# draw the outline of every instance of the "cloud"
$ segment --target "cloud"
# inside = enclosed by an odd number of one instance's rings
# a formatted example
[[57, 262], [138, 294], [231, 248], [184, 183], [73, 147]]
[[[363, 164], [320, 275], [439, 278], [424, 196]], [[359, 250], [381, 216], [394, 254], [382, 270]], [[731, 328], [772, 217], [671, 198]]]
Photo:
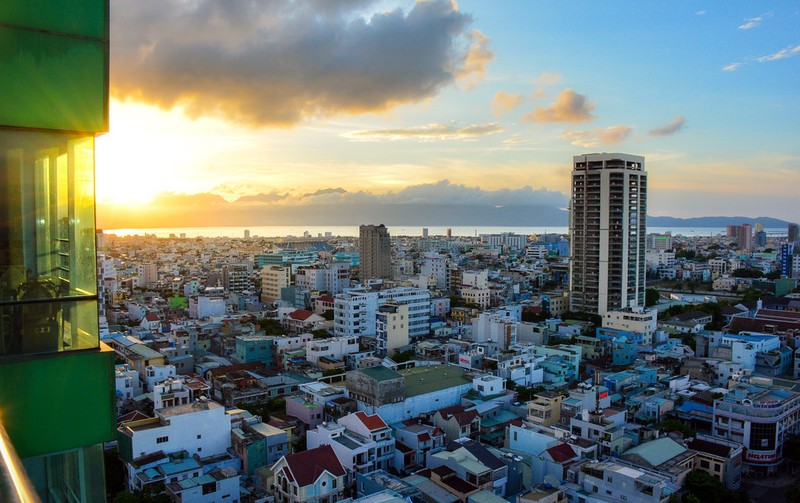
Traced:
[[376, 130], [368, 130], [354, 131], [343, 135], [349, 139], [362, 141], [405, 140], [430, 141], [441, 140], [463, 140], [472, 139], [482, 136], [498, 133], [504, 131], [498, 123], [474, 124], [463, 127], [453, 123], [447, 124], [436, 123], [416, 127]]
[[[453, 183], [448, 180], [441, 180], [437, 182], [412, 185], [397, 191], [378, 194], [365, 191], [350, 192], [340, 187], [318, 190], [314, 192], [276, 198], [269, 194], [262, 194], [244, 197], [233, 204], [248, 203], [303, 205], [318, 204], [391, 204], [414, 205], [469, 205], [490, 207], [499, 205], [508, 206], [541, 206], [562, 207], [566, 204], [567, 196], [561, 192], [544, 189], [534, 189], [527, 185], [520, 188], [491, 190]], [[217, 198], [220, 196], [209, 194], [190, 196], [171, 194], [163, 200], [174, 198], [182, 199], [199, 197]]]
[[701, 16], [706, 14], [706, 12], [705, 10], [701, 10], [696, 12], [695, 11], [695, 15]]
[[594, 119], [593, 113], [595, 105], [587, 101], [586, 96], [576, 93], [570, 88], [565, 88], [558, 96], [553, 104], [546, 108], [537, 108], [523, 117], [524, 120], [535, 122], [562, 122], [577, 123], [590, 121]]
[[772, 16], [772, 12], [768, 12], [766, 13], [752, 18], [746, 19], [744, 23], [737, 28], [740, 30], [748, 30], [759, 26], [764, 19]]
[[567, 131], [558, 138], [569, 141], [574, 145], [588, 148], [603, 145], [615, 145], [624, 141], [632, 134], [633, 128], [623, 125], [619, 125], [610, 127], [584, 131]]
[[730, 72], [736, 71], [742, 64], [743, 63], [736, 62], [738, 63], [733, 63], [723, 67], [723, 71]]
[[472, 43], [467, 52], [462, 69], [458, 74], [459, 79], [465, 82], [468, 89], [473, 87], [479, 83], [484, 77], [486, 68], [491, 60], [495, 57], [491, 47], [491, 40], [478, 30], [472, 30], [470, 37]]
[[446, 0], [420, 1], [408, 10], [378, 11], [377, 1], [361, 0], [331, 2], [316, 0], [277, 0], [272, 2], [207, 0], [119, 0], [112, 10], [112, 62], [111, 86], [113, 97], [144, 102], [166, 109], [178, 107], [191, 117], [212, 116], [251, 126], [292, 126], [309, 118], [345, 113], [379, 112], [401, 104], [414, 103], [430, 98], [460, 78], [474, 84], [483, 76], [487, 62], [493, 57], [489, 38], [470, 27], [473, 19]]
[[665, 136], [670, 135], [682, 129], [685, 123], [685, 119], [682, 115], [678, 115], [669, 123], [663, 126], [654, 129], [649, 131], [649, 136]]
[[542, 72], [540, 76], [535, 79], [534, 83], [540, 86], [550, 86], [556, 84], [562, 80], [562, 76], [560, 74], [552, 72]]
[[775, 53], [764, 56], [757, 58], [757, 62], [765, 62], [778, 60], [787, 58], [795, 56], [800, 54], [800, 44], [798, 44], [793, 46], [789, 46]]
[[503, 91], [497, 92], [492, 100], [491, 106], [492, 114], [496, 116], [503, 115], [512, 112], [523, 100], [523, 95], [519, 93], [507, 93]]

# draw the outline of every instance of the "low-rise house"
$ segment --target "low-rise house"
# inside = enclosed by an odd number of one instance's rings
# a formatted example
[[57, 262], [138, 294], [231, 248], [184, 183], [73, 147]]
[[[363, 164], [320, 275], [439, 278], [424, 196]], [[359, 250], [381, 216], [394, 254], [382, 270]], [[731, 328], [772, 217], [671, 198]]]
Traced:
[[723, 439], [706, 435], [699, 435], [689, 443], [688, 447], [696, 452], [694, 468], [702, 470], [718, 480], [729, 490], [737, 490], [741, 485], [741, 480], [743, 445]]
[[330, 445], [333, 449], [342, 465], [351, 472], [368, 473], [379, 469], [385, 470], [394, 464], [395, 446], [395, 439], [391, 435], [391, 430], [378, 415], [368, 415], [363, 412], [360, 411], [346, 415], [333, 423], [323, 423], [307, 433], [307, 444], [310, 449], [323, 445]]
[[240, 476], [234, 468], [216, 468], [205, 474], [169, 483], [165, 486], [167, 496], [173, 501], [189, 501], [201, 503], [213, 503], [221, 501], [236, 503], [240, 501], [240, 491], [239, 484]]
[[432, 417], [433, 424], [444, 431], [446, 439], [450, 441], [456, 440], [462, 438], [468, 438], [474, 440], [478, 440], [480, 436], [480, 416], [477, 411], [473, 409], [467, 410], [461, 405], [456, 405], [438, 410]]
[[282, 457], [272, 468], [275, 475], [275, 498], [278, 503], [334, 503], [343, 499], [344, 491], [347, 485], [346, 472], [330, 445], [322, 446]]

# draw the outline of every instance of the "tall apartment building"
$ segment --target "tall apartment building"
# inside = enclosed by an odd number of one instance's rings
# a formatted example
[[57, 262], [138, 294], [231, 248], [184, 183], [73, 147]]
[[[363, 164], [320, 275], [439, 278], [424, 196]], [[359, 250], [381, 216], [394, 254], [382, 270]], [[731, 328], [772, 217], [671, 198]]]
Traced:
[[9, 501], [25, 500], [23, 471], [43, 501], [105, 501], [103, 443], [115, 439], [114, 352], [99, 339], [94, 184], [94, 137], [108, 130], [108, 0], [88, 2], [75, 0], [28, 2], [21, 0], [5, 0], [0, 8], [0, 127], [0, 450], [4, 472], [11, 470], [12, 478], [0, 481], [0, 500]]
[[272, 266], [264, 266], [261, 271], [262, 283], [262, 302], [273, 302], [281, 298], [281, 289], [291, 285], [291, 278], [292, 270], [291, 266], [270, 265]]
[[391, 260], [391, 239], [387, 228], [382, 224], [380, 225], [361, 225], [359, 229], [359, 254], [360, 252], [359, 278], [363, 283], [367, 280], [377, 278], [388, 279], [392, 278]]
[[570, 225], [570, 310], [604, 315], [608, 310], [620, 309], [644, 304], [646, 260], [645, 253], [647, 181], [643, 157], [616, 153], [574, 155], [573, 162]]

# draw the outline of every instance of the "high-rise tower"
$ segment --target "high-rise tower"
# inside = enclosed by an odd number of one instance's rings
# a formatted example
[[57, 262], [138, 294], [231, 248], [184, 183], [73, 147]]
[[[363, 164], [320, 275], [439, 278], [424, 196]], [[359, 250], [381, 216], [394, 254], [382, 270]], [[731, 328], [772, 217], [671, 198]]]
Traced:
[[363, 282], [369, 279], [390, 279], [392, 275], [391, 264], [391, 239], [387, 228], [382, 224], [380, 225], [361, 225], [359, 229], [360, 242], [359, 240], [360, 263], [359, 267], [360, 273], [359, 278]]
[[[106, 501], [103, 473], [104, 460], [103, 443], [115, 439], [114, 352], [99, 341], [94, 181], [94, 137], [108, 129], [108, 0], [5, 0], [0, 8], [0, 426], [8, 435], [0, 435], [1, 465], [7, 463], [15, 450], [42, 501]], [[7, 486], [0, 481], [0, 501], [16, 501], [24, 489], [19, 475]]]
[[570, 224], [570, 310], [604, 315], [607, 311], [634, 306], [644, 306], [647, 177], [642, 156], [614, 153], [597, 153], [574, 156], [573, 161]]

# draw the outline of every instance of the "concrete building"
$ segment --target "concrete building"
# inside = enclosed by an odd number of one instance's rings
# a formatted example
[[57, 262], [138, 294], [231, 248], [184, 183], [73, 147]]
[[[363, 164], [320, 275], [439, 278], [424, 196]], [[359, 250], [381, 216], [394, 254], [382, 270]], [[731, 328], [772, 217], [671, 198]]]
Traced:
[[262, 289], [261, 301], [266, 302], [273, 302], [281, 298], [281, 290], [291, 285], [292, 268], [288, 266], [274, 265], [266, 266], [261, 269]]
[[[653, 309], [647, 309], [642, 306], [638, 306], [620, 310], [616, 310], [608, 311], [603, 318], [602, 327], [649, 335], [651, 336], [657, 330], [657, 310]], [[645, 345], [650, 345], [646, 341]]]
[[391, 300], [379, 307], [376, 313], [376, 337], [377, 341], [376, 352], [378, 356], [393, 356], [398, 348], [404, 347], [409, 344], [409, 305], [401, 305], [395, 301]]
[[412, 340], [428, 336], [430, 332], [431, 302], [431, 294], [428, 290], [409, 287], [396, 287], [372, 291], [363, 288], [351, 289], [335, 297], [334, 306], [334, 333], [338, 336], [375, 336], [377, 328], [376, 321], [378, 307], [391, 301], [399, 305], [408, 305], [408, 322], [409, 336]]
[[666, 477], [658, 475], [611, 461], [598, 462], [593, 460], [571, 466], [568, 475], [567, 494], [570, 501], [578, 501], [582, 500], [588, 503], [598, 503], [612, 501], [625, 501], [631, 503], [661, 503], [668, 500], [671, 495], [680, 489]]
[[231, 419], [222, 405], [203, 397], [192, 403], [156, 410], [156, 417], [123, 423], [118, 429], [119, 458], [125, 463], [125, 468], [128, 490], [132, 491], [141, 490], [144, 486], [160, 481], [145, 471], [151, 463], [149, 457], [161, 452], [160, 461], [165, 463], [170, 461], [166, 454], [186, 451], [189, 456], [197, 455], [202, 458], [225, 454], [231, 446]]
[[571, 211], [570, 216], [570, 310], [604, 315], [610, 310], [644, 305], [645, 279], [645, 251], [647, 180], [643, 157], [624, 154], [584, 154], [573, 158]]
[[782, 460], [782, 447], [787, 435], [800, 433], [800, 393], [782, 389], [767, 387], [772, 381], [766, 378], [763, 386], [744, 383], [737, 384], [723, 397], [714, 401], [713, 418], [713, 436], [742, 444], [745, 448], [743, 458], [745, 469], [758, 474], [775, 473]]
[[354, 370], [347, 373], [346, 386], [350, 397], [370, 407], [379, 407], [386, 404], [401, 403], [405, 398], [405, 380], [401, 374], [386, 367], [378, 366], [369, 368]]
[[251, 283], [250, 276], [252, 272], [252, 266], [249, 264], [226, 264], [223, 268], [223, 281], [225, 288], [228, 292], [239, 293], [250, 290], [252, 286]]
[[359, 348], [357, 337], [332, 337], [334, 338], [310, 340], [306, 344], [306, 360], [318, 367], [319, 361], [321, 357], [338, 360], [344, 360], [345, 356], [351, 353], [358, 352]]
[[370, 279], [391, 279], [392, 275], [391, 262], [391, 239], [387, 228], [382, 224], [378, 225], [361, 225], [359, 228], [359, 255], [360, 259], [359, 270], [359, 278], [363, 283]]
[[741, 485], [742, 460], [744, 448], [741, 444], [708, 435], [699, 434], [686, 446], [696, 452], [694, 467], [704, 471], [721, 482], [728, 490], [737, 490]]
[[260, 335], [241, 335], [235, 337], [236, 348], [235, 353], [236, 359], [241, 363], [261, 362], [269, 366], [273, 365], [274, 361], [274, 357], [273, 346], [275, 337]]

